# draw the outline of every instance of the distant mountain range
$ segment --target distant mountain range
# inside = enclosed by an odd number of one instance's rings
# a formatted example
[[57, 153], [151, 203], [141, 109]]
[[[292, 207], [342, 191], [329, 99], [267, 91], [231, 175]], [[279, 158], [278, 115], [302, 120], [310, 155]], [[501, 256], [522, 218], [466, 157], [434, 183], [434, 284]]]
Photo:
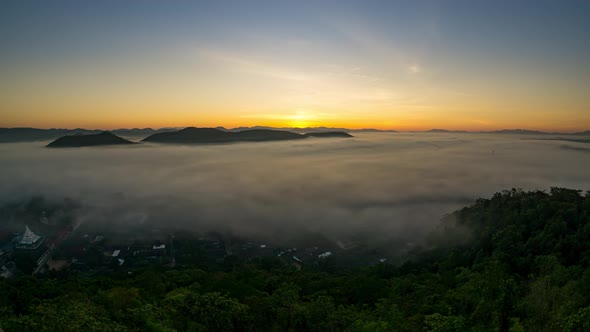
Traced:
[[[176, 144], [194, 144], [217, 143], [277, 141], [303, 139], [312, 137], [327, 138], [342, 138], [353, 137], [349, 134], [344, 132], [321, 132], [302, 134], [280, 130], [257, 129], [232, 132], [214, 128], [201, 128], [189, 127], [176, 131], [162, 132], [153, 134], [142, 140], [142, 142]], [[61, 137], [48, 144], [47, 147], [52, 148], [82, 147], [137, 144], [116, 135], [110, 132], [102, 132], [97, 134], [93, 133], [89, 134], [84, 134], [78, 133]]]
[[47, 145], [47, 147], [52, 148], [81, 147], [94, 146], [119, 145], [124, 145], [137, 144], [130, 141], [124, 139], [109, 132], [103, 132], [98, 134], [86, 134], [88, 135], [81, 134], [67, 135], [59, 138]]
[[[92, 130], [79, 128], [75, 129], [49, 129], [27, 128], [0, 128], [0, 143], [32, 142], [39, 141], [50, 141], [64, 136], [80, 134], [84, 135], [97, 134], [104, 132], [104, 130]], [[301, 134], [306, 134], [328, 132], [366, 133], [379, 132], [388, 132], [395, 133], [395, 130], [361, 129], [336, 128], [322, 127], [294, 128], [289, 128], [285, 127], [279, 128], [260, 126], [252, 127], [240, 127], [229, 129], [222, 127], [216, 127], [215, 129], [225, 132], [238, 132], [250, 130], [262, 130], [285, 131]], [[176, 131], [183, 128], [162, 128], [158, 129], [146, 128], [134, 128], [132, 129], [117, 129], [109, 131], [114, 134], [130, 140], [141, 140], [155, 134]], [[506, 130], [471, 132], [472, 133], [501, 134], [528, 135], [573, 135], [590, 136], [590, 131], [571, 133], [548, 132], [520, 129], [504, 129]], [[471, 133], [466, 131], [456, 130], [432, 129], [423, 132], [434, 133]]]
[[[73, 135], [80, 134], [84, 135], [97, 134], [104, 132], [104, 130], [92, 130], [79, 128], [75, 129], [49, 129], [27, 128], [0, 128], [0, 143], [34, 142], [37, 141], [50, 141], [68, 135]], [[287, 131], [300, 134], [324, 132], [381, 132], [381, 130], [373, 129], [358, 129], [336, 128], [320, 127], [298, 128], [276, 128], [270, 127], [257, 126], [253, 127], [241, 127], [229, 129], [222, 127], [214, 128], [221, 131], [230, 132], [236, 132], [250, 130], [264, 130]], [[109, 132], [122, 137], [134, 140], [141, 140], [155, 134], [160, 133], [177, 131], [184, 128], [163, 128], [159, 129], [145, 128], [135, 128], [131, 129], [120, 129], [110, 130]], [[386, 131], [390, 133], [396, 131]]]
[[590, 135], [590, 131], [579, 132], [573, 133], [547, 132], [533, 130], [517, 129], [507, 129], [492, 131], [480, 131], [472, 132], [461, 130], [431, 129], [423, 132], [434, 133], [471, 133], [494, 134], [503, 134], [526, 135]]
[[424, 132], [433, 133], [467, 133], [467, 131], [462, 131], [458, 130], [452, 131], [454, 130], [436, 129], [431, 129]]
[[456, 130], [434, 129], [424, 131], [419, 131], [417, 132], [438, 133], [468, 133], [491, 134], [502, 134], [525, 135], [590, 135], [590, 131], [577, 132], [573, 133], [550, 132], [546, 132], [534, 130], [518, 129], [507, 129], [491, 131], [475, 131], [471, 132], [462, 130]]
[[484, 133], [505, 134], [530, 135], [534, 135], [555, 134], [562, 134], [560, 133], [552, 133], [533, 130], [515, 129], [505, 129], [503, 130], [499, 130], [495, 131], [485, 132]]
[[223, 127], [217, 127], [217, 129], [234, 132], [248, 130], [255, 130], [259, 129], [288, 131], [293, 132], [306, 134], [307, 133], [330, 132], [398, 132], [394, 130], [382, 130], [369, 128], [359, 129], [338, 128], [332, 127], [308, 127], [304, 128], [286, 127], [279, 127], [257, 126], [252, 127], [238, 127], [230, 129], [227, 129]]
[[354, 137], [348, 133], [340, 131], [330, 132], [326, 131], [328, 132], [313, 132], [302, 135], [305, 137], [311, 137], [328, 138], [332, 137], [337, 138], [341, 138]]
[[[48, 129], [26, 128], [0, 128], [0, 143], [32, 142], [39, 141], [47, 141], [54, 140], [61, 137], [69, 135], [84, 135], [99, 134], [105, 131], [103, 130], [91, 130], [78, 128], [76, 129]], [[119, 129], [108, 131], [116, 135], [131, 138], [140, 139], [156, 133], [176, 130], [177, 129], [169, 128], [156, 129], [146, 128], [143, 129], [136, 128], [132, 129]]]
[[302, 139], [310, 137], [351, 137], [353, 136], [345, 132], [320, 132], [303, 134], [282, 130], [260, 129], [252, 129], [237, 131], [230, 131], [217, 128], [201, 128], [189, 127], [178, 131], [159, 133], [154, 134], [144, 139], [143, 142], [162, 143], [184, 144], [207, 143], [245, 142], [248, 141], [252, 142], [271, 141], [289, 140]]

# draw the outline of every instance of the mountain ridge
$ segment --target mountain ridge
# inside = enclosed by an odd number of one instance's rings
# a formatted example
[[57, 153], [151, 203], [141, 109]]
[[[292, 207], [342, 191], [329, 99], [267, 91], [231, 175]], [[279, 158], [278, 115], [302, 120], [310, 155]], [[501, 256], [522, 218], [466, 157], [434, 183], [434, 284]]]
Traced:
[[52, 148], [65, 148], [82, 147], [101, 146], [124, 145], [131, 145], [135, 143], [122, 138], [110, 132], [105, 131], [97, 134], [80, 134], [68, 135], [58, 138], [50, 143], [45, 147]]
[[[51, 141], [67, 135], [84, 134], [98, 134], [106, 130], [94, 129], [76, 128], [72, 129], [62, 128], [53, 128], [45, 129], [29, 127], [20, 127], [6, 128], [0, 128], [0, 143], [11, 143], [45, 141]], [[278, 127], [259, 126], [245, 127], [239, 127], [228, 129], [220, 126], [214, 128], [226, 132], [238, 132], [248, 130], [265, 130], [288, 131], [296, 133], [305, 134], [323, 132], [335, 132], [333, 131], [353, 133], [357, 132], [362, 133], [377, 133], [381, 132], [392, 133], [397, 133], [401, 131], [389, 130], [384, 130], [368, 128], [360, 129], [355, 129], [328, 127], [312, 127], [300, 128]], [[579, 136], [590, 136], [590, 130], [566, 133], [560, 132], [548, 132], [535, 130], [521, 129], [505, 129], [490, 131], [475, 131], [451, 130], [436, 128], [422, 131], [409, 131], [407, 132], [442, 133], [473, 133], [496, 134], [533, 135], [556, 135]], [[159, 129], [149, 128], [120, 128], [108, 131], [118, 136], [140, 140], [157, 133], [171, 132], [190, 127], [164, 127]]]
[[143, 139], [142, 142], [176, 144], [222, 143], [241, 142], [251, 142], [274, 141], [293, 140], [302, 139], [310, 137], [353, 137], [349, 134], [344, 132], [328, 132], [301, 134], [293, 132], [281, 130], [259, 129], [252, 129], [237, 131], [229, 131], [218, 128], [204, 128], [188, 127], [178, 131], [161, 133], [154, 134]]

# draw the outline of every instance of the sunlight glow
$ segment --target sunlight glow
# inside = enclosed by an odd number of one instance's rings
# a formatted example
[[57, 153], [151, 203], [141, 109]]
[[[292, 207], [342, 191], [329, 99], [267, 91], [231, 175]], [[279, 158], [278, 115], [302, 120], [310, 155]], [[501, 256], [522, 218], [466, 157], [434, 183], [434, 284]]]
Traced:
[[303, 110], [299, 110], [295, 115], [290, 116], [289, 122], [289, 126], [291, 127], [298, 128], [303, 128], [311, 126], [311, 121], [316, 118], [313, 114]]

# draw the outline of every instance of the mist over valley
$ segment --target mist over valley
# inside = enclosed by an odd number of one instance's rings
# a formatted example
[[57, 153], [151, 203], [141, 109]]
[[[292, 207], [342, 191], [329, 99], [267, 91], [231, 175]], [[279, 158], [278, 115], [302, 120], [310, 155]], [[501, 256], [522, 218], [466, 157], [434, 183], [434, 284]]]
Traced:
[[36, 195], [57, 203], [68, 197], [80, 202], [79, 218], [87, 225], [125, 233], [130, 228], [165, 228], [199, 233], [214, 232], [279, 244], [305, 243], [310, 234], [319, 234], [330, 241], [353, 240], [372, 246], [405, 250], [408, 245], [420, 245], [439, 223], [442, 216], [484, 197], [506, 189], [549, 190], [551, 186], [587, 190], [590, 186], [587, 171], [590, 167], [586, 141], [532, 140], [530, 136], [457, 133], [355, 133], [353, 138], [311, 138], [295, 141], [186, 146], [149, 144], [59, 150], [43, 148], [44, 143], [0, 143], [1, 183], [0, 199], [3, 204], [25, 202]]

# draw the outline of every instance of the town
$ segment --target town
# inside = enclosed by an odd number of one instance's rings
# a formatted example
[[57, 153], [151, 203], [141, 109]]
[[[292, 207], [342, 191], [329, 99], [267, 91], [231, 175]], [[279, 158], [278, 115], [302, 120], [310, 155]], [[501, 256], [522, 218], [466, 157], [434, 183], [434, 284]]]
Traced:
[[387, 262], [388, 258], [377, 250], [350, 240], [330, 240], [316, 234], [308, 235], [303, 247], [282, 245], [279, 241], [265, 241], [248, 239], [232, 234], [216, 232], [189, 232], [169, 227], [165, 228], [143, 222], [123, 230], [113, 230], [107, 227], [98, 227], [89, 220], [81, 222], [78, 214], [79, 204], [67, 199], [64, 204], [52, 205], [37, 197], [21, 207], [3, 207], [3, 216], [10, 220], [0, 228], [0, 277], [9, 278], [21, 275], [52, 273], [63, 271], [90, 274], [140, 269], [148, 266], [173, 267], [182, 266], [203, 268], [235, 259], [246, 261], [262, 258], [275, 258], [300, 270], [304, 265], [329, 264], [347, 266], [364, 266]]

